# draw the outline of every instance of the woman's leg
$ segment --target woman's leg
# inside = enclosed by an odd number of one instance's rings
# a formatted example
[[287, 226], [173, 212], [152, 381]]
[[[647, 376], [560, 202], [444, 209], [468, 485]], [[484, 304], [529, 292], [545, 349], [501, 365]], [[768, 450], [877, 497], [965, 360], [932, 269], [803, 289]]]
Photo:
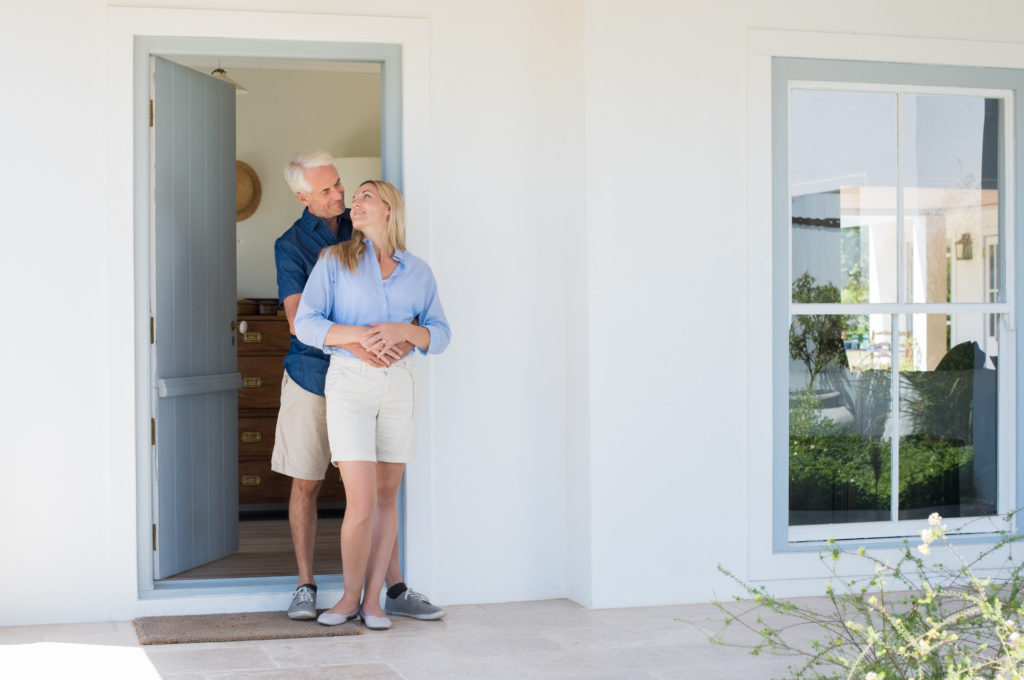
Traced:
[[379, 600], [391, 554], [396, 541], [398, 524], [397, 507], [397, 497], [405, 467], [405, 463], [388, 463], [378, 462], [376, 466], [376, 510], [373, 523], [372, 545], [370, 551], [365, 593], [362, 606], [365, 613], [375, 616], [385, 616], [380, 606]]
[[359, 605], [367, 571], [368, 560], [371, 552], [373, 518], [376, 511], [377, 500], [376, 463], [364, 461], [337, 462], [345, 488], [346, 504], [340, 536], [344, 586], [343, 597], [328, 611], [341, 615], [351, 614]]

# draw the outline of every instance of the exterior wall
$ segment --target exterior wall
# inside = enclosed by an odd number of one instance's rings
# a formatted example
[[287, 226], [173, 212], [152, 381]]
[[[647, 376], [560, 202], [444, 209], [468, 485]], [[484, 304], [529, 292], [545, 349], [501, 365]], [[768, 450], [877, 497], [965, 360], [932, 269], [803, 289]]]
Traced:
[[[992, 43], [989, 56], [1021, 68], [1022, 45], [1012, 26], [1024, 10], [1012, 2], [998, 2], [1001, 20], [986, 19], [966, 5], [862, 1], [853, 14], [837, 5], [807, 2], [729, 0], [715, 5], [646, 0], [626, 5], [608, 0], [586, 2], [587, 219], [590, 277], [590, 490], [594, 607], [704, 600], [731, 593], [730, 585], [714, 571], [717, 562], [744, 576], [771, 579], [814, 576], [815, 556], [787, 555], [770, 562], [771, 503], [770, 348], [770, 203], [752, 201], [770, 190], [770, 167], [751, 166], [755, 150], [770, 153], [769, 129], [764, 126], [769, 100], [754, 96], [769, 84], [770, 72], [751, 71], [748, 54], [755, 29], [793, 30], [788, 47], [804, 42], [804, 56], [842, 44], [863, 45], [859, 57], [914, 61], [926, 54], [930, 63], [952, 63], [972, 58], [958, 39]], [[788, 593], [820, 594], [820, 583], [801, 580], [773, 585]], [[875, 45], [871, 33], [906, 39], [898, 44]], [[835, 33], [813, 41], [794, 38], [804, 31]], [[919, 38], [949, 39], [941, 44], [919, 45]]]
[[[412, 245], [436, 271], [456, 336], [450, 351], [430, 362], [427, 456], [410, 469], [408, 580], [441, 603], [570, 597], [596, 607], [706, 600], [729, 591], [714, 573], [718, 561], [747, 576], [766, 551], [765, 490], [749, 482], [769, 458], [765, 418], [766, 259], [771, 243], [749, 211], [766, 190], [748, 164], [764, 139], [752, 138], [748, 49], [751, 28], [1002, 42], [992, 50], [1019, 55], [1024, 6], [1005, 0], [986, 14], [961, 3], [864, 1], [855, 13], [821, 2], [726, 0], [714, 6], [668, 0], [481, 3], [464, 0], [166, 0], [136, 5], [215, 10], [195, 27], [231, 24], [241, 37], [281, 37], [264, 13], [281, 11], [319, 36], [316, 14], [385, 18], [373, 25], [386, 37], [391, 17], [414, 17], [421, 29], [423, 117], [407, 122], [407, 194], [424, 230]], [[105, 44], [113, 15], [102, 0], [41, 0], [0, 6], [0, 53], [5, 85], [20, 98], [5, 100], [3, 128], [6, 242], [0, 252], [0, 277], [19, 302], [2, 345], [8, 360], [0, 507], [3, 544], [24, 547], [0, 569], [0, 624], [97, 620], [147, 613], [284, 606], [286, 594], [138, 600], [136, 513], [136, 454], [134, 349], [139, 327], [134, 316], [130, 173], [121, 161], [131, 157], [129, 73], [121, 52]], [[41, 210], [61, 235], [44, 253], [37, 245]]]

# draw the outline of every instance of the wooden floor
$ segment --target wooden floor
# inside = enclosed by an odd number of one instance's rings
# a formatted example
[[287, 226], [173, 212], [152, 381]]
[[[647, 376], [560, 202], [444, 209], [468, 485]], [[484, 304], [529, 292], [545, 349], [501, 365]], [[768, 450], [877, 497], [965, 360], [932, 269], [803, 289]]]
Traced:
[[[238, 552], [173, 576], [166, 580], [291, 576], [298, 573], [287, 519], [272, 518], [268, 519], [242, 519], [239, 523], [239, 548]], [[340, 551], [340, 530], [342, 518], [332, 516], [319, 518], [314, 566], [314, 572], [318, 575], [340, 574], [342, 570]]]

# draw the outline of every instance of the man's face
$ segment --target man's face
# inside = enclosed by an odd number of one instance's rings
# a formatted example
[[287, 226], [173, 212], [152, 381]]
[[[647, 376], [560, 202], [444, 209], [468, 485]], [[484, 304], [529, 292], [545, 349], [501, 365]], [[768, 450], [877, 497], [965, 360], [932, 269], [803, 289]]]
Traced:
[[340, 215], [345, 211], [344, 188], [336, 169], [333, 165], [326, 165], [305, 170], [305, 176], [312, 189], [308, 194], [300, 193], [296, 194], [299, 201], [306, 206], [313, 215], [325, 219], [330, 219]]

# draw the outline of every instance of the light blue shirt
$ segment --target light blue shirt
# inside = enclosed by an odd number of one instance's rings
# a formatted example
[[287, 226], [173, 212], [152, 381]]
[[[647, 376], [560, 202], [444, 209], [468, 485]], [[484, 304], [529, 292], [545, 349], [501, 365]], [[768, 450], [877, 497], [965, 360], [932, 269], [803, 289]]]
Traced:
[[327, 333], [334, 324], [366, 326], [372, 323], [387, 322], [410, 323], [419, 316], [419, 325], [430, 330], [430, 345], [424, 354], [439, 354], [449, 345], [451, 332], [438, 295], [436, 282], [429, 266], [426, 262], [406, 251], [396, 251], [393, 258], [399, 264], [388, 279], [384, 280], [371, 242], [366, 238], [366, 249], [355, 272], [345, 269], [336, 258], [324, 256], [318, 259], [303, 290], [295, 320], [296, 334], [301, 343], [322, 349], [325, 353], [354, 356], [344, 348], [323, 346]]

